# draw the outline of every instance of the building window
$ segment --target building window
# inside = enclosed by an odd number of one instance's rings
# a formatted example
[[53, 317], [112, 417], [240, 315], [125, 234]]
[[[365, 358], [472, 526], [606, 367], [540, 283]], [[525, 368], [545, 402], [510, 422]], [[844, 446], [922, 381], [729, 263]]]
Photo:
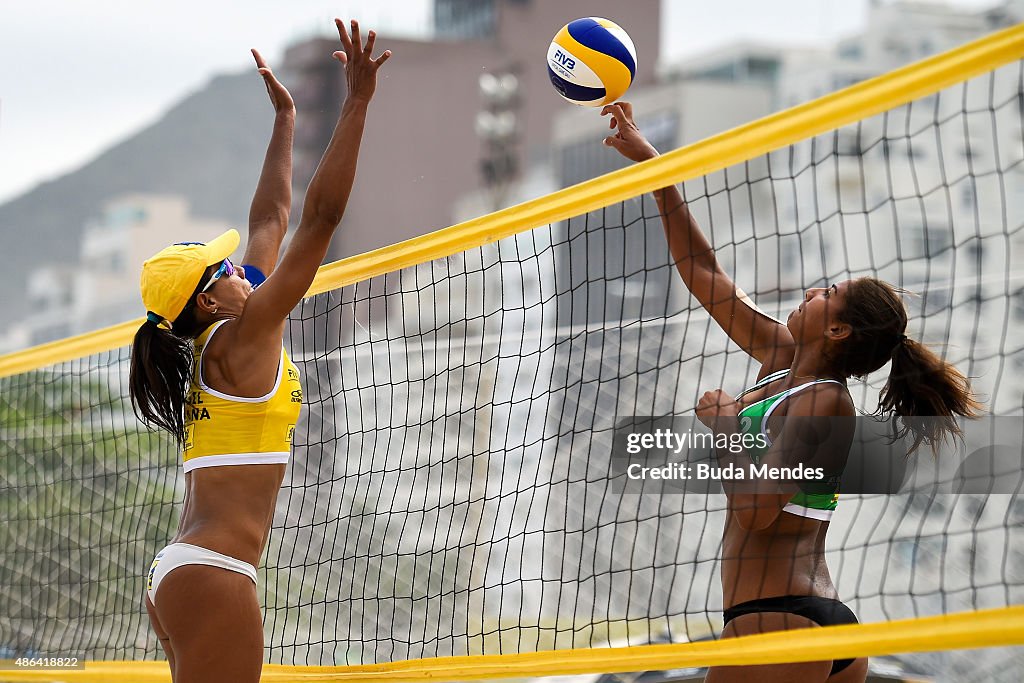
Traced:
[[902, 234], [901, 238], [902, 258], [907, 260], [918, 259], [930, 259], [947, 252], [952, 245], [952, 237], [950, 228], [946, 225], [928, 226], [918, 224], [901, 226]]
[[737, 71], [735, 63], [730, 63], [726, 64], [703, 71], [695, 74], [697, 78], [709, 80], [737, 81]]
[[837, 156], [860, 156], [862, 153], [858, 131], [842, 130], [836, 133], [834, 151]]
[[973, 182], [964, 182], [961, 187], [961, 198], [962, 204], [965, 209], [973, 209], [976, 205], [976, 189]]
[[[1013, 506], [1011, 517], [1012, 523], [1016, 525], [1024, 524], [1024, 500], [1015, 500]], [[1024, 294], [1024, 290], [1022, 290], [1017, 293], [1020, 295]]]
[[838, 53], [840, 58], [854, 60], [858, 60], [862, 58], [863, 52], [861, 44], [857, 42], [851, 42], [840, 45]]
[[[948, 286], [937, 286], [923, 292], [921, 297], [922, 301], [922, 310], [928, 315], [950, 310], [952, 305], [952, 288]], [[941, 508], [941, 504], [936, 501], [935, 504]]]
[[434, 7], [434, 25], [435, 33], [438, 37], [453, 39], [486, 38], [495, 35], [497, 14], [494, 0], [436, 0]]
[[775, 81], [779, 67], [779, 60], [752, 57], [747, 60], [746, 66], [747, 68], [747, 75], [750, 80], [767, 81]]
[[[984, 246], [980, 240], [975, 240], [966, 245], [965, 255], [968, 268], [979, 274], [983, 272], [984, 268]], [[984, 291], [980, 281], [979, 280], [974, 286], [974, 298], [977, 303], [982, 303]]]
[[852, 75], [848, 75], [844, 76], [838, 76], [833, 79], [832, 86], [833, 90], [839, 90], [854, 85], [862, 80], [860, 76]]
[[[1015, 318], [1019, 321], [1024, 321], [1024, 288], [1020, 288], [1015, 293], [1013, 297], [1013, 309]], [[1022, 505], [1022, 510], [1024, 510], [1024, 505]]]

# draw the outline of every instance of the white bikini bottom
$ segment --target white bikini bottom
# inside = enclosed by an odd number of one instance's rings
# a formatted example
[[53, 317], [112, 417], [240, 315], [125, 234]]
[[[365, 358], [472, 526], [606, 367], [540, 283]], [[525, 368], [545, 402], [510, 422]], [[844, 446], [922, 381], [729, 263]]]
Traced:
[[249, 577], [255, 585], [257, 581], [256, 570], [252, 565], [232, 557], [201, 547], [185, 543], [172, 543], [158, 553], [149, 568], [147, 582], [147, 594], [155, 606], [156, 600], [156, 594], [160, 583], [170, 572], [179, 567], [192, 564], [205, 565], [218, 567], [243, 574]]

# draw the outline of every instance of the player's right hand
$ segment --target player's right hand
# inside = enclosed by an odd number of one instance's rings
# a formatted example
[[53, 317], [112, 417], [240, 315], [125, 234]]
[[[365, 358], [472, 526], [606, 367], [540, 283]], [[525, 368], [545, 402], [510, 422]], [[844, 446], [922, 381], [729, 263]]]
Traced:
[[633, 118], [633, 112], [631, 103], [624, 101], [604, 106], [600, 115], [611, 115], [610, 126], [616, 133], [604, 139], [604, 144], [614, 148], [627, 158], [637, 162], [646, 160], [658, 156], [658, 152], [644, 137], [638, 129]]
[[333, 56], [346, 66], [348, 89], [348, 97], [368, 101], [372, 98], [376, 87], [376, 74], [378, 69], [392, 54], [390, 50], [385, 50], [377, 59], [371, 58], [376, 36], [373, 30], [368, 31], [366, 45], [362, 45], [359, 24], [355, 19], [351, 20], [351, 37], [341, 20], [336, 18], [335, 22], [344, 50], [335, 52]]

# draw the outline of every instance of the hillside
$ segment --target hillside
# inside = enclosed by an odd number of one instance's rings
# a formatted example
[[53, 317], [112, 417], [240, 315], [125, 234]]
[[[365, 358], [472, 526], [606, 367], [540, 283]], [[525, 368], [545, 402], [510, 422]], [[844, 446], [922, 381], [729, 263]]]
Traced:
[[75, 263], [85, 224], [99, 215], [102, 203], [126, 192], [154, 192], [183, 195], [190, 200], [193, 215], [226, 220], [243, 227], [272, 124], [272, 110], [257, 74], [248, 73], [215, 77], [203, 88], [183, 99], [155, 123], [121, 142], [78, 169], [55, 180], [40, 185], [0, 207], [0, 243], [3, 247], [5, 266], [0, 272], [0, 286], [5, 293], [0, 302], [0, 315], [5, 321], [18, 321], [26, 312], [25, 281], [31, 269], [45, 263]]

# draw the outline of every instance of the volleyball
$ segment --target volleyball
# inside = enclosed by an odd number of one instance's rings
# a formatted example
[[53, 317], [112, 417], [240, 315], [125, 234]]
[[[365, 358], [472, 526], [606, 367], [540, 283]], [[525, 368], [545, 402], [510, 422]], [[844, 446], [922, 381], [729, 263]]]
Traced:
[[636, 51], [632, 40], [622, 28], [610, 20], [597, 17], [589, 17], [575, 20], [566, 25], [556, 34], [549, 47], [547, 57], [549, 77], [556, 90], [565, 99], [578, 105], [595, 107], [616, 101], [624, 95], [636, 73]]

